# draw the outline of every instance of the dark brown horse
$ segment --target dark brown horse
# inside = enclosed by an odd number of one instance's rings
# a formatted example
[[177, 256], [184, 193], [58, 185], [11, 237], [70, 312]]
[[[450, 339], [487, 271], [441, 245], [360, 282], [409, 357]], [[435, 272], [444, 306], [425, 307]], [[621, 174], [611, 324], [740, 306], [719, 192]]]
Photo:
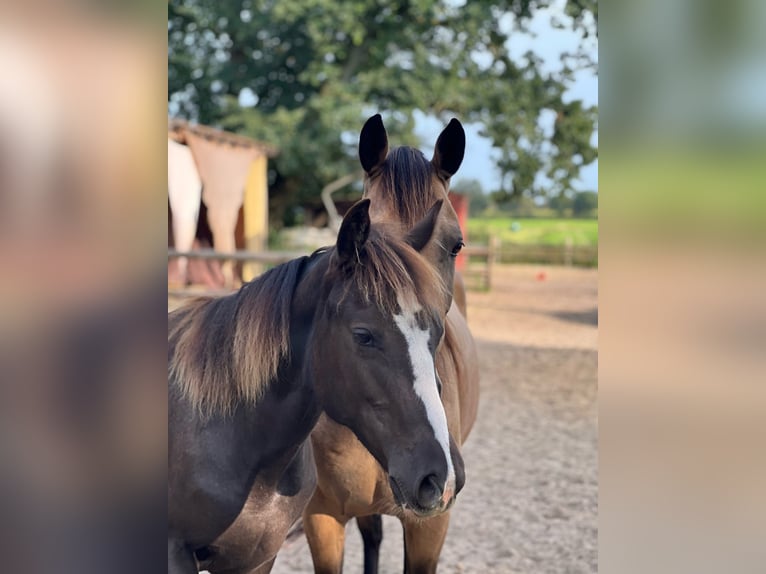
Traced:
[[[389, 151], [387, 135], [380, 116], [376, 115], [365, 124], [360, 137], [359, 154], [365, 173], [365, 197], [372, 199], [370, 214], [373, 220], [396, 226], [402, 234], [409, 233], [421, 217], [434, 218], [434, 230], [430, 240], [420, 251], [449, 288], [450, 296], [440, 310], [446, 329], [436, 354], [437, 373], [441, 383], [441, 398], [452, 444], [460, 446], [468, 435], [476, 418], [479, 391], [476, 347], [464, 318], [465, 300], [461, 282], [455, 274], [455, 258], [464, 243], [457, 217], [448, 200], [448, 182], [462, 162], [465, 144], [464, 132], [458, 120], [452, 120], [438, 138], [433, 159], [429, 161], [417, 150], [406, 146]], [[402, 513], [400, 493], [390, 488], [383, 469], [350, 431], [326, 417], [322, 417], [312, 434], [318, 473], [318, 487], [304, 514], [304, 528], [310, 545], [316, 572], [336, 573], [341, 571], [346, 522], [356, 516], [365, 544], [365, 574], [377, 572], [378, 553], [382, 535], [381, 513], [397, 515], [402, 521], [405, 538], [405, 572], [435, 572], [449, 524], [448, 505], [425, 517], [417, 508], [410, 507]], [[462, 301], [463, 313], [453, 301]]]
[[299, 517], [315, 488], [316, 476], [309, 435], [323, 410], [330, 419], [353, 432], [386, 472], [402, 503], [428, 514], [449, 504], [464, 483], [463, 462], [455, 446], [450, 444], [443, 412], [435, 417], [433, 407], [439, 403], [433, 354], [443, 333], [442, 310], [449, 296], [439, 277], [418, 253], [434, 232], [435, 217], [427, 218], [403, 240], [390, 237], [382, 226], [370, 226], [368, 199], [354, 205], [343, 221], [336, 247], [280, 265], [226, 298], [199, 300], [169, 315], [169, 503], [168, 568], [171, 573], [192, 573], [199, 568], [228, 573], [268, 572], [290, 526]]

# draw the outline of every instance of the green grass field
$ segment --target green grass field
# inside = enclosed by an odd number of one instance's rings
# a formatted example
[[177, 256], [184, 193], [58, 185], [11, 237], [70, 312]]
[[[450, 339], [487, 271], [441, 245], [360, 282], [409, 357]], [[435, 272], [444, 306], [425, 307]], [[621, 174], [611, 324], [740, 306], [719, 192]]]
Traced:
[[[529, 245], [548, 245], [555, 246], [564, 245], [566, 238], [570, 236], [573, 246], [598, 246], [598, 221], [593, 219], [540, 218], [487, 217], [489, 218], [469, 218], [468, 223], [469, 243], [486, 243], [490, 235], [498, 238], [504, 243], [511, 243]], [[511, 228], [515, 221], [518, 225], [516, 232]]]

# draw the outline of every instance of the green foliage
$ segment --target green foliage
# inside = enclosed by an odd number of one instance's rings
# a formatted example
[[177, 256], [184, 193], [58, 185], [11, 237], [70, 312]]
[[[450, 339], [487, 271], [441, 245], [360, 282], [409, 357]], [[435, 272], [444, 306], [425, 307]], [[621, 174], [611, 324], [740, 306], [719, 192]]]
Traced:
[[571, 213], [573, 199], [566, 194], [560, 194], [562, 195], [555, 196], [549, 199], [548, 206], [553, 210], [561, 217]]
[[[595, 108], [586, 108], [578, 101], [566, 103], [561, 98], [574, 73], [568, 66], [555, 75], [541, 72], [541, 60], [530, 52], [520, 60], [511, 59], [505, 46], [511, 33], [524, 27], [537, 9], [549, 5], [547, 0], [498, 0], [457, 4], [446, 0], [400, 0], [389, 3], [366, 0], [339, 2], [331, 0], [171, 0], [168, 9], [168, 93], [172, 112], [179, 116], [233, 130], [276, 145], [283, 151], [272, 164], [272, 204], [281, 214], [293, 203], [318, 196], [323, 185], [358, 168], [355, 153], [356, 138], [365, 117], [381, 110], [393, 143], [419, 144], [413, 134], [413, 114], [417, 109], [445, 120], [454, 115], [466, 122], [477, 122], [498, 151], [502, 182], [501, 199], [549, 192], [536, 186], [540, 173], [553, 182], [552, 193], [566, 191], [582, 167], [596, 158], [596, 150], [589, 144], [595, 124]], [[569, 0], [566, 10], [581, 35], [594, 34], [595, 1]], [[540, 121], [547, 114], [555, 114], [554, 135], [545, 134]], [[513, 15], [513, 27], [505, 26], [505, 14]]]
[[598, 193], [591, 191], [583, 191], [576, 194], [573, 200], [572, 209], [574, 217], [593, 217], [598, 207]]

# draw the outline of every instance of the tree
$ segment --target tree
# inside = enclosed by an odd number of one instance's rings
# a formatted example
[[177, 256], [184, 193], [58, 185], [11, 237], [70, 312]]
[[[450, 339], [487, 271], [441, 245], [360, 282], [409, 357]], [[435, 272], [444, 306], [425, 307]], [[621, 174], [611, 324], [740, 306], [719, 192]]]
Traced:
[[576, 217], [590, 217], [594, 216], [598, 206], [598, 194], [593, 191], [582, 191], [584, 192], [579, 192], [575, 195], [572, 206], [573, 214]]
[[551, 209], [555, 210], [560, 217], [564, 216], [568, 212], [572, 209], [573, 199], [567, 194], [562, 194], [551, 197], [548, 202], [548, 205]]
[[535, 217], [536, 214], [539, 208], [534, 199], [528, 194], [520, 194], [509, 197], [509, 199], [500, 206], [503, 213], [522, 218]]
[[[287, 3], [270, 0], [170, 0], [168, 16], [168, 88], [170, 113], [236, 131], [279, 146], [282, 152], [271, 165], [272, 204], [280, 210], [293, 203], [317, 197], [323, 185], [358, 168], [355, 156], [356, 136], [365, 118], [381, 110], [393, 142], [419, 144], [413, 133], [414, 111], [421, 110], [446, 120], [455, 115], [465, 122], [478, 122], [499, 153], [498, 166], [503, 176], [503, 193], [509, 196], [545, 192], [534, 185], [541, 173], [555, 183], [555, 190], [567, 188], [582, 166], [595, 159], [596, 151], [590, 144], [597, 110], [561, 100], [574, 71], [568, 64], [560, 74], [543, 73], [540, 59], [530, 52], [519, 61], [512, 59], [505, 47], [512, 32], [523, 29], [538, 8], [548, 6], [548, 0], [497, 0], [457, 4], [447, 0], [397, 0], [388, 4], [370, 0], [295, 0]], [[567, 11], [574, 27], [584, 35], [595, 33], [596, 5], [593, 1], [568, 0]], [[542, 129], [540, 118], [551, 113], [557, 117], [552, 138]]]

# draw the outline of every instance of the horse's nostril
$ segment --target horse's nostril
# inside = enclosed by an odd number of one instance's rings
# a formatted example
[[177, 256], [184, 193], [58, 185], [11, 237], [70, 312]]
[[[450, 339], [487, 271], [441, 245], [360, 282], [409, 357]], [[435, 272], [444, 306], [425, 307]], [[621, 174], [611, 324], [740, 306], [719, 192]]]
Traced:
[[439, 505], [442, 493], [442, 489], [439, 485], [438, 477], [434, 474], [430, 474], [421, 481], [418, 491], [418, 503], [423, 508], [433, 508]]

